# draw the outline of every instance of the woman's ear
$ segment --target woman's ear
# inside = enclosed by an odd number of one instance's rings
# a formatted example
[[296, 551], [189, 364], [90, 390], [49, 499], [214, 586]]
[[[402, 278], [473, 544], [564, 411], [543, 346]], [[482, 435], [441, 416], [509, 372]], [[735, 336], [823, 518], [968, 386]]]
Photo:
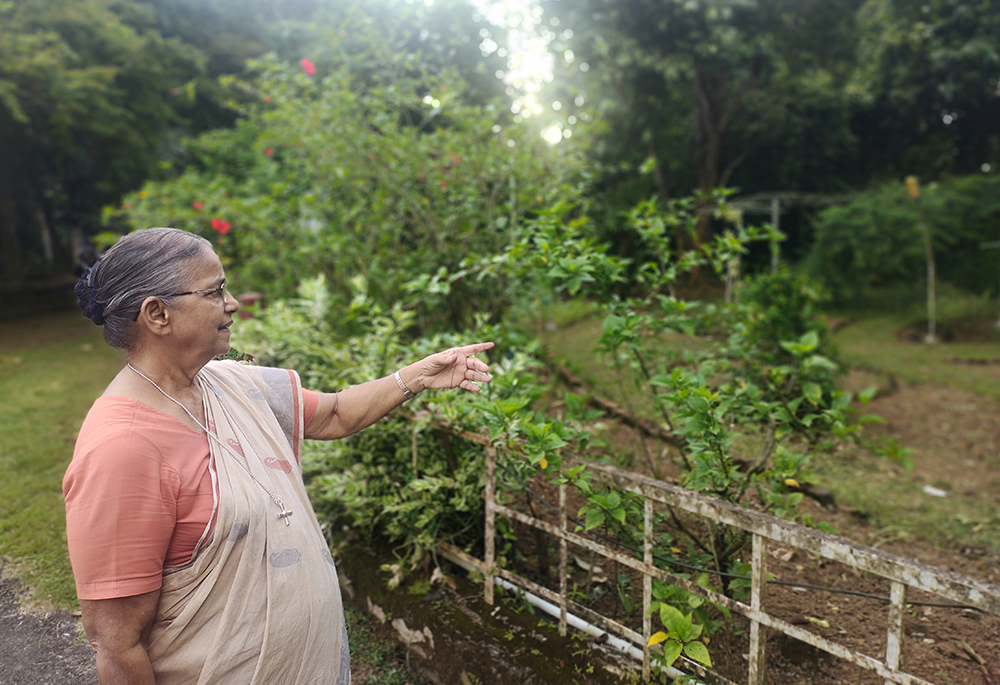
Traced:
[[137, 320], [138, 323], [155, 335], [164, 335], [169, 333], [170, 321], [170, 314], [168, 309], [161, 299], [154, 296], [150, 296], [145, 299], [141, 305]]

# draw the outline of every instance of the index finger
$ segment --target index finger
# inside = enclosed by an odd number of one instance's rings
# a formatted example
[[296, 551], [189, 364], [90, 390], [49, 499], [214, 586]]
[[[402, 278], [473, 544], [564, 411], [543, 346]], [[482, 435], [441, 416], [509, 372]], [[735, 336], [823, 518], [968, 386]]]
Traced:
[[484, 342], [463, 346], [458, 349], [459, 353], [467, 356], [476, 354], [485, 351], [494, 347], [494, 342]]

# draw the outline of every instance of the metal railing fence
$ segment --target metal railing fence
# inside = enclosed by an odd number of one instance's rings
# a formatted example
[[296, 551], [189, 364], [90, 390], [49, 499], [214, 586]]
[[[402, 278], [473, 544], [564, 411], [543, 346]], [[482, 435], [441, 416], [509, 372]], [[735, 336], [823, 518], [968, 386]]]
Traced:
[[[559, 632], [566, 635], [568, 611], [581, 616], [599, 628], [633, 643], [643, 650], [642, 675], [647, 682], [651, 675], [649, 639], [653, 633], [651, 615], [653, 578], [671, 583], [742, 616], [750, 621], [748, 685], [764, 685], [766, 672], [766, 639], [768, 630], [780, 632], [879, 675], [885, 682], [907, 685], [932, 685], [927, 681], [903, 670], [904, 617], [910, 588], [994, 615], [1000, 615], [1000, 587], [950, 573], [830, 534], [689, 491], [652, 478], [575, 458], [563, 458], [569, 467], [584, 463], [595, 480], [643, 497], [644, 540], [641, 558], [570, 530], [567, 508], [567, 485], [559, 485], [558, 525], [516, 510], [497, 501], [498, 449], [483, 436], [460, 432], [460, 437], [484, 446], [486, 455], [485, 552], [482, 561], [446, 544], [441, 548], [483, 572], [486, 602], [493, 604], [495, 579], [499, 577], [560, 607]], [[768, 545], [778, 543], [840, 563], [852, 569], [887, 579], [890, 589], [886, 622], [885, 659], [877, 659], [782, 620], [767, 611], [764, 588], [767, 581]], [[752, 536], [750, 604], [737, 601], [654, 565], [654, 508], [659, 506], [676, 508], [715, 523], [734, 527]], [[570, 545], [610, 559], [642, 575], [642, 632], [597, 613], [569, 598], [567, 563]], [[496, 519], [500, 515], [542, 531], [558, 541], [559, 560], [558, 592], [496, 565]], [[689, 660], [684, 665], [708, 682], [737, 684]]]

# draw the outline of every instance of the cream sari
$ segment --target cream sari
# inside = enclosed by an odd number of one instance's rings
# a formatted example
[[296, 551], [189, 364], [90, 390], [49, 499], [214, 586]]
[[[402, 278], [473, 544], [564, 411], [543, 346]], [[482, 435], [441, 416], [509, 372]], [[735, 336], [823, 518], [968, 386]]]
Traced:
[[[243, 460], [242, 467], [232, 453], [210, 438], [212, 475], [216, 482], [215, 523], [211, 537], [200, 545], [188, 566], [166, 570], [148, 649], [158, 685], [203, 684], [303, 685], [307, 683], [350, 685], [348, 642], [338, 579], [333, 559], [306, 494], [298, 461], [303, 435], [302, 394], [298, 376], [293, 371], [245, 366], [232, 362], [211, 362], [199, 374], [209, 428]], [[277, 493], [294, 515], [284, 520], [264, 487]]]

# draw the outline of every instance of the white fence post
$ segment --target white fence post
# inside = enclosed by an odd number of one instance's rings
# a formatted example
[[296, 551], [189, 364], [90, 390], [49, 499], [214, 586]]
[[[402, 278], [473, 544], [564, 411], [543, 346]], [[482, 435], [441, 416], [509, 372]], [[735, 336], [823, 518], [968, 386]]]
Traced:
[[[565, 637], [567, 633], [567, 609], [566, 600], [568, 589], [567, 567], [568, 553], [568, 544], [565, 536], [560, 536], [559, 543], [560, 604], [560, 611], [559, 634]], [[565, 533], [567, 529], [567, 487], [564, 483], [559, 485], [560, 531]]]
[[[651, 677], [650, 660], [650, 649], [648, 645], [652, 632], [651, 608], [652, 598], [652, 577], [647, 573], [643, 573], [643, 639], [644, 643], [643, 656], [643, 680], [648, 683]], [[653, 565], [653, 501], [649, 498], [644, 498], [644, 562], [648, 567]]]
[[[905, 612], [906, 596], [906, 586], [902, 583], [894, 581], [890, 583], [890, 601], [887, 638], [886, 661], [887, 667], [895, 671], [901, 670], [902, 662], [902, 656], [904, 636], [903, 623], [903, 617]], [[887, 684], [891, 682], [887, 680]]]
[[494, 601], [494, 591], [496, 570], [495, 563], [495, 525], [496, 503], [495, 499], [496, 489], [496, 464], [497, 456], [496, 449], [490, 444], [486, 447], [487, 465], [486, 473], [485, 542], [485, 601], [491, 606]]
[[[764, 613], [764, 595], [767, 578], [767, 539], [758, 534], [754, 534], [752, 540], [751, 602], [750, 606], [752, 611]], [[767, 628], [755, 619], [751, 617], [749, 665], [749, 685], [766, 685], [766, 648]]]

